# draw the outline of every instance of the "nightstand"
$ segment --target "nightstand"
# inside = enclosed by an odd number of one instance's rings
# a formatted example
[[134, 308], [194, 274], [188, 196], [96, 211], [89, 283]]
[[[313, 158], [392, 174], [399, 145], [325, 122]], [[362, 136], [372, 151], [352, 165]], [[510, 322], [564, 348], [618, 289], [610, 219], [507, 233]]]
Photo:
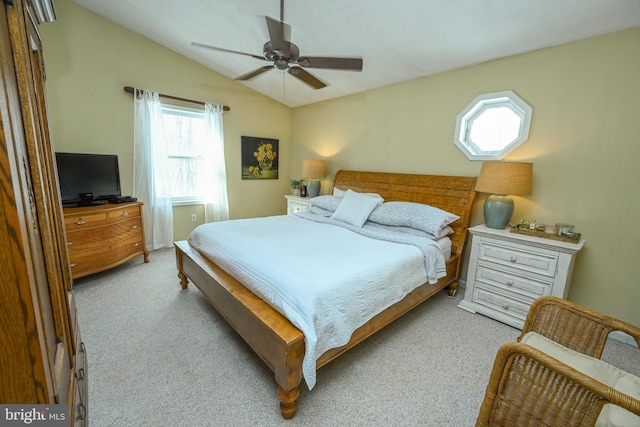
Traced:
[[584, 246], [584, 238], [577, 243], [572, 243], [513, 233], [509, 229], [499, 230], [489, 228], [484, 225], [479, 225], [468, 229], [472, 237], [468, 272], [464, 299], [459, 303], [458, 307], [471, 312], [482, 314], [522, 330], [523, 325], [531, 304], [538, 296], [551, 295], [566, 298], [569, 290], [572, 271], [576, 255]]
[[290, 214], [298, 212], [306, 212], [310, 210], [310, 198], [291, 195], [284, 195], [287, 200], [287, 214]]

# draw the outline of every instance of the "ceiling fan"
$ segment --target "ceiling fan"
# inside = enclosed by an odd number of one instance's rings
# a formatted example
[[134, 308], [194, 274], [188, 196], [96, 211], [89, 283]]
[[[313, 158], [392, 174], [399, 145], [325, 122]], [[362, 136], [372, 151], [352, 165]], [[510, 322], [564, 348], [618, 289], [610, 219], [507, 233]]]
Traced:
[[238, 77], [234, 80], [249, 80], [273, 68], [285, 71], [315, 89], [321, 89], [327, 85], [303, 68], [327, 69], [353, 71], [362, 71], [363, 63], [362, 58], [321, 57], [317, 56], [300, 56], [299, 48], [290, 41], [291, 26], [284, 21], [284, 0], [280, 2], [280, 20], [265, 16], [270, 39], [264, 44], [262, 56], [223, 48], [194, 42], [190, 43], [194, 46], [225, 52], [239, 54], [274, 63], [261, 67]]

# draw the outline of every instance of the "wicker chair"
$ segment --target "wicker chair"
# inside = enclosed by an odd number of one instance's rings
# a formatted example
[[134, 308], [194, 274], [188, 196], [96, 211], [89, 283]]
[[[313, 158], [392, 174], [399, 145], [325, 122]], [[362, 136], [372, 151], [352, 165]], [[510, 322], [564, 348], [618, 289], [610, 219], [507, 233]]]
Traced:
[[[506, 344], [498, 351], [476, 426], [572, 426], [617, 425], [604, 418], [614, 411], [620, 416], [632, 419], [631, 425], [640, 425], [640, 383], [640, 379], [600, 361], [610, 331], [621, 331], [633, 337], [640, 348], [640, 328], [604, 315], [557, 297], [540, 297], [532, 304], [521, 335], [516, 342]], [[605, 375], [598, 373], [599, 381], [571, 367], [531, 345], [523, 343], [532, 335], [548, 342], [573, 356], [610, 369]], [[623, 375], [626, 382], [625, 392], [631, 387], [634, 398], [600, 382], [608, 382], [610, 372]], [[636, 415], [637, 419], [632, 414], [611, 405], [617, 405]]]

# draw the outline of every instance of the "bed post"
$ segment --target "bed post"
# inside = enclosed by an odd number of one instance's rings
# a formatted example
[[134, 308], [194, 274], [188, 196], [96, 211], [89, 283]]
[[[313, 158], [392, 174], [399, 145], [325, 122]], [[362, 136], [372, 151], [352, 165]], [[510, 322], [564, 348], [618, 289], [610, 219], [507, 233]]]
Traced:
[[297, 399], [300, 393], [300, 384], [302, 380], [302, 361], [304, 357], [305, 351], [304, 339], [298, 339], [292, 337], [284, 340], [284, 360], [275, 360], [273, 369], [275, 376], [276, 383], [279, 385], [278, 394], [280, 401], [280, 407], [282, 415], [285, 419], [289, 419], [293, 417], [297, 408]]
[[180, 280], [180, 284], [183, 289], [187, 289], [188, 285], [188, 277], [184, 274], [183, 269], [183, 256], [184, 254], [178, 245], [174, 245], [175, 249], [176, 261], [178, 272], [178, 277]]
[[288, 392], [286, 392], [281, 388], [278, 389], [278, 394], [280, 401], [280, 407], [282, 415], [285, 419], [291, 419], [295, 414], [297, 407], [297, 399], [300, 392], [299, 387], [297, 387], [292, 390]]

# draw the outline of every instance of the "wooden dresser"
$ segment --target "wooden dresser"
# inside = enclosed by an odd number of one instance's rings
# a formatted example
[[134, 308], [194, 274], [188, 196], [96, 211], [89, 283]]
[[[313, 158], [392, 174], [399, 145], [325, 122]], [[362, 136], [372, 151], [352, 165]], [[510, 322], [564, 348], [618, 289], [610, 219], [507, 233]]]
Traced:
[[64, 208], [64, 219], [66, 230], [66, 238], [72, 273], [74, 279], [109, 269], [121, 264], [139, 255], [144, 255], [144, 262], [149, 262], [148, 253], [146, 248], [143, 222], [142, 203], [137, 202], [118, 204], [111, 204], [83, 207]]
[[[25, 413], [63, 415], [70, 426], [88, 426], [88, 372], [87, 351], [81, 337], [71, 275], [65, 241], [63, 213], [59, 192], [53, 146], [49, 125], [45, 91], [43, 54], [35, 17], [42, 18], [41, 11], [54, 9], [51, 0], [4, 0], [0, 11], [0, 169], [0, 342], [0, 405], [17, 405]], [[8, 420], [9, 416], [6, 407], [0, 419]]]

